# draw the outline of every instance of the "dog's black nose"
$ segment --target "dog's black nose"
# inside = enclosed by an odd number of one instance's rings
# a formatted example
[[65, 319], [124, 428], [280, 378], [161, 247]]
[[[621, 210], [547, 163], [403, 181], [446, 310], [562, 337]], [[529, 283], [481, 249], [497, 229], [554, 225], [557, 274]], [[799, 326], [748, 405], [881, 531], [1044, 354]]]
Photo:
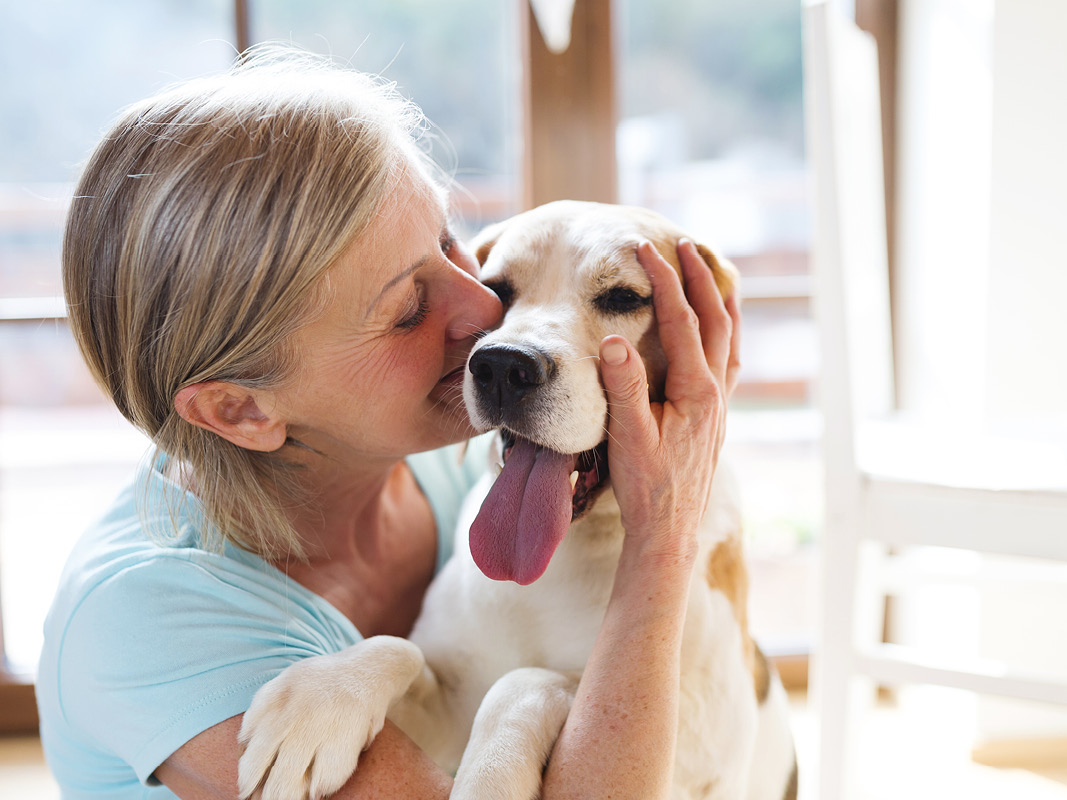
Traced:
[[546, 383], [556, 372], [556, 364], [550, 357], [534, 349], [514, 345], [500, 344], [483, 346], [471, 355], [468, 366], [483, 398], [498, 411], [516, 404], [532, 391]]

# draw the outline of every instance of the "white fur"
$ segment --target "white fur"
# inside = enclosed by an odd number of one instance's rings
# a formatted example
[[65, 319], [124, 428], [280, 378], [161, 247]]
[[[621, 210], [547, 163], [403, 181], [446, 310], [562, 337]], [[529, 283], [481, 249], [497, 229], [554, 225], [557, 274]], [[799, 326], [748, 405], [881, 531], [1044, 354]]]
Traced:
[[[472, 559], [465, 534], [493, 478], [488, 475], [465, 502], [452, 558], [431, 585], [409, 643], [381, 636], [340, 653], [299, 663], [262, 689], [246, 718], [241, 737], [250, 743], [241, 763], [242, 797], [267, 776], [267, 787], [284, 784], [286, 792], [263, 797], [299, 798], [303, 767], [297, 760], [270, 762], [280, 743], [296, 739], [298, 752], [314, 751], [313, 787], [339, 786], [351, 775], [359, 749], [379, 731], [383, 709], [396, 700], [388, 716], [444, 767], [458, 770], [452, 797], [474, 800], [527, 800], [539, 796], [541, 771], [561, 727], [603, 619], [622, 545], [618, 508], [610, 488], [571, 527], [543, 576], [528, 587], [486, 579]], [[505, 277], [516, 286], [516, 301], [501, 327], [479, 342], [479, 348], [498, 341], [534, 346], [550, 354], [559, 368], [524, 420], [521, 435], [564, 453], [593, 448], [604, 436], [607, 408], [595, 358], [601, 337], [619, 332], [637, 343], [653, 324], [651, 308], [607, 320], [590, 305], [591, 297], [619, 280], [648, 293], [650, 285], [634, 254], [637, 238], [675, 242], [678, 235], [661, 221], [615, 207], [552, 203], [486, 232], [482, 239], [495, 241], [482, 274], [487, 281]], [[781, 800], [794, 763], [784, 695], [775, 677], [767, 701], [759, 707], [736, 610], [725, 595], [700, 578], [693, 582], [684, 635], [674, 800]], [[727, 470], [719, 467], [699, 537], [701, 571], [718, 543], [741, 534], [735, 491]], [[464, 394], [476, 425], [486, 426], [469, 374]], [[349, 745], [351, 753], [339, 758], [337, 741]], [[427, 666], [409, 653], [415, 644]], [[386, 677], [374, 673], [381, 668], [399, 671]], [[365, 646], [384, 639], [377, 651]]]
[[239, 740], [247, 746], [239, 764], [238, 786], [240, 797], [248, 797], [263, 782], [262, 800], [328, 796], [337, 791], [354, 771], [359, 753], [368, 746], [383, 726], [387, 712], [394, 699], [404, 693], [424, 665], [422, 652], [410, 642], [395, 637], [383, 636], [370, 638], [339, 653], [300, 660], [259, 690], [244, 717]]

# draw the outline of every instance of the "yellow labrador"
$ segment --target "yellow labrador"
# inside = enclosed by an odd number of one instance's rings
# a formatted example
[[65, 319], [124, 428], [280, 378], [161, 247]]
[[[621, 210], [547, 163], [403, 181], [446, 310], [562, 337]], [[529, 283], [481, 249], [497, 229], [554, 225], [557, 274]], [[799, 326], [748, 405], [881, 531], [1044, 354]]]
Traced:
[[[607, 605], [624, 536], [606, 462], [607, 406], [596, 359], [600, 339], [613, 332], [636, 342], [647, 368], [651, 398], [661, 400], [666, 364], [656, 333], [649, 280], [636, 258], [636, 243], [647, 238], [678, 268], [676, 246], [682, 233], [660, 215], [634, 208], [566, 201], [537, 208], [484, 230], [474, 242], [484, 281], [500, 295], [507, 311], [501, 326], [481, 339], [469, 358], [463, 396], [476, 428], [497, 430], [497, 465], [468, 499], [456, 538], [455, 554], [433, 583], [410, 640], [375, 636], [340, 653], [299, 662], [260, 690], [244, 721], [240, 784], [242, 797], [265, 785], [264, 799], [326, 795], [344, 783], [355, 769], [359, 751], [374, 738], [387, 715], [445, 768], [457, 771], [453, 797], [475, 800], [528, 800], [539, 796], [542, 770], [564, 721]], [[782, 800], [796, 797], [796, 764], [784, 690], [748, 634], [747, 587], [736, 494], [727, 468], [719, 466], [699, 537], [702, 575], [691, 592], [682, 653], [681, 702], [673, 795], [674, 800]], [[732, 291], [737, 278], [734, 266], [698, 245], [723, 294]], [[307, 756], [303, 763], [274, 762], [282, 740]]]

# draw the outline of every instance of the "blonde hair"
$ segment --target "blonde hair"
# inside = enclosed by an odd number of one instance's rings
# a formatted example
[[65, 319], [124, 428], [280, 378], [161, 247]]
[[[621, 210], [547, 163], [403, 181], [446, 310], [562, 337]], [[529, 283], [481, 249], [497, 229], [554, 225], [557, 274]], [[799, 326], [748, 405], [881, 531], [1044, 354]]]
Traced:
[[324, 275], [345, 246], [364, 231], [399, 174], [413, 165], [425, 171], [429, 160], [416, 144], [426, 125], [421, 113], [381, 79], [334, 67], [318, 57], [273, 47], [258, 50], [224, 74], [188, 82], [128, 108], [93, 152], [75, 192], [63, 241], [63, 279], [71, 327], [91, 372], [127, 419], [146, 433], [180, 470], [179, 480], [188, 486], [190, 475], [209, 522], [203, 545], [218, 550], [226, 539], [267, 558], [304, 555], [302, 545], [285, 509], [308, 500], [298, 469], [285, 455], [287, 446], [272, 454], [246, 450], [183, 420], [174, 409], [175, 396], [184, 386], [215, 379], [253, 388], [276, 388], [295, 370], [295, 355], [287, 345], [293, 334], [322, 308]]

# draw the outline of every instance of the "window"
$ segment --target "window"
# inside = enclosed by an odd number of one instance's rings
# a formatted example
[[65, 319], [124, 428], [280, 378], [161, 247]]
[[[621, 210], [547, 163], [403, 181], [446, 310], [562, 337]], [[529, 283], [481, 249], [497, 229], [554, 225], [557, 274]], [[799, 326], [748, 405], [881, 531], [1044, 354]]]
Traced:
[[251, 40], [291, 42], [307, 50], [328, 54], [363, 71], [378, 73], [397, 83], [400, 92], [416, 101], [436, 128], [435, 154], [442, 165], [452, 170], [465, 191], [456, 194], [462, 224], [469, 232], [519, 211], [518, 166], [521, 160], [519, 76], [517, 5], [489, 0], [454, 0], [446, 5], [423, 1], [410, 2], [349, 3], [327, 0], [300, 4], [279, 0], [250, 0]]

